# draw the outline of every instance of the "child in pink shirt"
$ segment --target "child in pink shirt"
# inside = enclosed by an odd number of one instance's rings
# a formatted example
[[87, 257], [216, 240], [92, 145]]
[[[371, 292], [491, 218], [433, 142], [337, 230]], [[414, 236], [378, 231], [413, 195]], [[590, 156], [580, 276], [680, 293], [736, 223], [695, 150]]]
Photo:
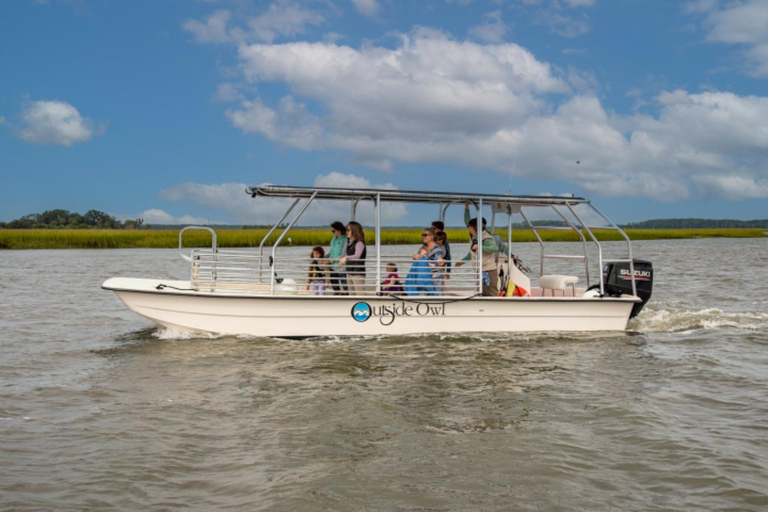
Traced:
[[389, 262], [386, 267], [387, 275], [385, 280], [381, 284], [381, 289], [383, 293], [396, 294], [400, 294], [403, 292], [403, 288], [399, 278], [397, 265], [393, 262]]

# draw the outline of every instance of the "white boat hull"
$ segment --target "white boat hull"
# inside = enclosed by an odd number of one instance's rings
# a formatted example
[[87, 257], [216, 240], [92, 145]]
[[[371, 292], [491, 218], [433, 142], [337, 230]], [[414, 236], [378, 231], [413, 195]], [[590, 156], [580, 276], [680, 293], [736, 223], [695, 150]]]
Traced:
[[[166, 327], [220, 334], [280, 337], [340, 336], [349, 335], [394, 335], [428, 333], [486, 333], [558, 331], [625, 331], [633, 305], [640, 300], [634, 297], [606, 298], [558, 297], [478, 297], [451, 301], [449, 297], [415, 300], [373, 296], [366, 297], [304, 296], [287, 295], [265, 296], [200, 292], [189, 289], [189, 282], [147, 279], [113, 278], [103, 284], [104, 289], [113, 290], [129, 309]], [[157, 290], [159, 284], [166, 286]]]

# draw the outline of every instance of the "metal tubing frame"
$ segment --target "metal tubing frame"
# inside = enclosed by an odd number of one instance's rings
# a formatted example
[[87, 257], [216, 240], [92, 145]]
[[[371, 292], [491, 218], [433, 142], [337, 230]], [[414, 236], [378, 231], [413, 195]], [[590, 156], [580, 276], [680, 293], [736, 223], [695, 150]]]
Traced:
[[263, 248], [268, 239], [275, 230], [279, 227], [280, 223], [284, 221], [297, 204], [299, 203], [301, 199], [297, 198], [284, 214], [264, 237], [261, 242], [259, 248], [259, 255], [260, 259], [259, 264], [259, 276], [261, 279], [262, 271]]
[[270, 281], [270, 295], [274, 295], [274, 288], [276, 276], [276, 261], [275, 256], [277, 247], [285, 236], [300, 218], [309, 206], [314, 200], [317, 195], [317, 191], [311, 195], [311, 196], [296, 215], [280, 236], [273, 246], [272, 253], [272, 263]]
[[183, 247], [182, 243], [183, 233], [188, 230], [204, 230], [209, 231], [212, 235], [212, 248], [214, 252], [218, 249], [216, 231], [209, 227], [201, 226], [188, 226], [181, 229], [178, 236], [179, 242], [179, 253], [182, 258], [186, 260], [191, 262], [192, 260], [191, 256], [184, 255], [182, 251]]
[[591, 283], [590, 284], [589, 262], [586, 243], [586, 239], [581, 231], [582, 230], [577, 229], [574, 224], [564, 216], [555, 205], [551, 205], [552, 209], [558, 214], [569, 227], [578, 233], [580, 237], [582, 242], [585, 262], [585, 269], [586, 275], [587, 287], [589, 287]]
[[320, 192], [316, 199], [347, 200], [353, 200], [361, 196], [374, 197], [377, 193], [381, 193], [382, 202], [410, 202], [426, 204], [436, 204], [448, 202], [464, 202], [471, 198], [483, 198], [486, 203], [508, 203], [538, 206], [553, 204], [563, 204], [567, 201], [576, 204], [588, 201], [580, 197], [538, 196], [515, 196], [499, 194], [436, 192], [429, 192], [408, 190], [341, 188], [315, 187], [296, 187], [269, 185], [251, 186], [246, 189], [251, 196], [272, 197], [308, 198], [315, 192]]
[[584, 230], [586, 230], [590, 237], [596, 245], [598, 250], [599, 281], [601, 296], [605, 293], [604, 285], [603, 266], [602, 246], [590, 229], [576, 213], [570, 203], [566, 203], [566, 205], [573, 216], [577, 220]]
[[[592, 210], [596, 212], [599, 216], [609, 223], [609, 225], [620, 233], [626, 241], [629, 260], [630, 271], [633, 295], [637, 296], [636, 284], [634, 266], [633, 255], [631, 246], [631, 242], [627, 234], [612, 221], [609, 219], [599, 210], [589, 202], [587, 203]], [[601, 266], [601, 276], [602, 274], [602, 264]]]
[[508, 262], [507, 276], [510, 281], [511, 279], [511, 269], [513, 265], [512, 252], [512, 214], [511, 207], [508, 207]]
[[482, 214], [483, 200], [481, 196], [477, 206], [476, 227], [476, 231], [478, 248], [476, 253], [479, 270], [478, 274], [479, 278], [479, 287], [480, 293], [482, 293], [483, 279], [483, 264], [482, 235], [483, 235]]
[[376, 294], [378, 297], [381, 293], [381, 214], [380, 210], [381, 206], [381, 195], [380, 193], [376, 195], [374, 206], [375, 228], [375, 240], [377, 252], [376, 257], [377, 258], [376, 265]]
[[[215, 230], [209, 227], [203, 226], [188, 226], [181, 229], [178, 236], [179, 242], [179, 253], [182, 258], [192, 263], [190, 267], [190, 284], [195, 280], [195, 265], [194, 263], [193, 250], [190, 256], [183, 255], [183, 233], [188, 230], [193, 230], [193, 229], [209, 231], [212, 235], [212, 258], [215, 263], [215, 261], [218, 248], [217, 241], [217, 236]], [[211, 280], [215, 281], [216, 277], [215, 264], [213, 269], [211, 271]]]
[[[605, 293], [605, 285], [602, 271], [603, 261], [602, 246], [588, 225], [584, 223], [574, 209], [573, 205], [586, 204], [615, 230], [621, 234], [627, 244], [633, 295], [637, 295], [633, 256], [630, 239], [625, 232], [609, 219], [589, 201], [581, 198], [549, 204], [568, 226], [579, 233], [584, 251], [587, 282], [590, 283], [588, 254], [586, 248], [586, 238], [581, 229], [585, 230], [598, 249], [599, 280], [601, 293]], [[272, 261], [275, 262], [276, 248], [288, 232], [302, 216], [308, 207], [316, 198], [321, 190], [326, 194], [333, 189], [309, 189], [299, 196], [293, 195], [296, 199], [283, 216], [272, 228], [263, 239], [259, 247], [259, 276], [262, 270], [263, 247], [270, 236], [289, 215], [303, 198], [307, 198], [307, 202], [296, 215], [274, 244], [272, 252]], [[543, 241], [538, 232], [522, 210], [526, 202], [532, 202], [531, 206], [546, 206], [548, 198], [519, 196], [514, 198], [520, 205], [519, 213], [538, 241], [541, 250], [540, 267], [540, 277], [544, 272], [546, 255]], [[375, 211], [377, 258], [377, 278], [376, 291], [380, 294], [381, 246], [381, 205], [383, 192], [392, 195], [389, 191], [369, 190], [376, 193], [375, 197], [372, 193], [369, 198], [374, 201]], [[483, 255], [482, 240], [483, 231], [482, 222], [482, 211], [484, 196], [481, 195], [476, 202], [472, 200], [476, 207], [478, 224], [477, 237], [479, 247], [476, 252], [478, 267], [478, 289], [482, 290]], [[441, 196], [437, 195], [430, 196], [431, 199], [439, 198], [445, 200], [437, 202], [439, 219], [444, 222], [447, 209], [451, 204], [458, 202], [455, 197], [446, 194]], [[511, 272], [512, 258], [512, 212], [510, 207], [508, 213], [508, 265]], [[556, 206], [567, 206], [571, 214], [581, 226], [579, 230]], [[357, 205], [365, 197], [356, 197], [351, 204], [351, 218], [355, 221]], [[213, 234], [214, 258], [217, 247], [216, 235], [212, 228], [193, 226], [182, 229], [209, 229]], [[274, 262], [270, 282], [270, 291], [273, 295], [276, 275]], [[402, 199], [413, 201], [417, 198], [408, 198], [408, 194], [402, 193]], [[184, 259], [192, 260], [181, 253], [182, 244], [180, 231], [180, 253]], [[562, 259], [575, 259], [577, 256], [557, 256]], [[495, 211], [492, 218], [491, 230], [495, 228]], [[332, 199], [343, 199], [340, 197], [322, 197]], [[273, 195], [263, 193], [259, 190], [259, 195]], [[388, 195], [387, 200], [396, 199]], [[253, 195], [257, 195], [257, 191], [252, 191]]]
[[544, 243], [534, 226], [531, 224], [521, 207], [520, 212], [521, 216], [534, 234], [539, 243], [541, 252], [540, 259], [540, 272], [539, 277], [544, 276]]

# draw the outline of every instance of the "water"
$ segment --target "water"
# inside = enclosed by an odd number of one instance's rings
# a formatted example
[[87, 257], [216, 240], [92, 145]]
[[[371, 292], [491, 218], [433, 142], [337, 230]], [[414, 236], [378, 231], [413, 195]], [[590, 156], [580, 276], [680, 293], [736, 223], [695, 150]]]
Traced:
[[[187, 269], [173, 250], [0, 251], [0, 510], [175, 510], [765, 510], [768, 505], [768, 255], [768, 240], [637, 241], [635, 254], [653, 261], [656, 272], [653, 300], [625, 334], [389, 337], [292, 341], [233, 337], [198, 338], [160, 330], [125, 309], [113, 294], [98, 288], [103, 279], [117, 275], [185, 278]], [[536, 246], [526, 245], [521, 252], [534, 262]]]

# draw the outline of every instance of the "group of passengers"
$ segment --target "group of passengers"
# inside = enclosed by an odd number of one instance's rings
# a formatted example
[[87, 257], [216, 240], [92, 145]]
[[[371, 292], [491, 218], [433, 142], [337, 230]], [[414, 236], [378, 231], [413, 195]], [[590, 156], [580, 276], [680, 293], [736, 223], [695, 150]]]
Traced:
[[332, 290], [333, 295], [364, 295], [367, 291], [365, 284], [365, 262], [367, 251], [363, 227], [359, 222], [351, 221], [346, 226], [338, 220], [330, 225], [332, 235], [329, 252], [326, 258], [324, 249], [316, 245], [312, 250], [306, 289], [313, 295], [324, 295]]
[[[337, 220], [331, 224], [332, 237], [328, 256], [320, 245], [312, 249], [306, 289], [313, 295], [363, 295], [367, 294], [365, 262], [367, 254], [363, 226], [353, 220], [345, 226]], [[450, 276], [452, 264], [450, 246], [443, 222], [436, 221], [422, 232], [422, 244], [416, 253], [412, 255], [413, 262], [405, 280], [401, 281], [396, 263], [390, 261], [386, 266], [387, 276], [381, 284], [381, 291], [386, 294], [439, 295], [443, 293], [446, 281]], [[469, 261], [477, 261], [478, 243], [482, 243], [482, 296], [499, 296], [496, 257], [500, 248], [493, 236], [486, 230], [486, 219], [482, 218], [482, 231], [478, 240], [477, 218], [471, 218], [468, 201], [465, 205], [464, 220], [471, 238], [470, 252], [454, 265], [458, 268]]]

